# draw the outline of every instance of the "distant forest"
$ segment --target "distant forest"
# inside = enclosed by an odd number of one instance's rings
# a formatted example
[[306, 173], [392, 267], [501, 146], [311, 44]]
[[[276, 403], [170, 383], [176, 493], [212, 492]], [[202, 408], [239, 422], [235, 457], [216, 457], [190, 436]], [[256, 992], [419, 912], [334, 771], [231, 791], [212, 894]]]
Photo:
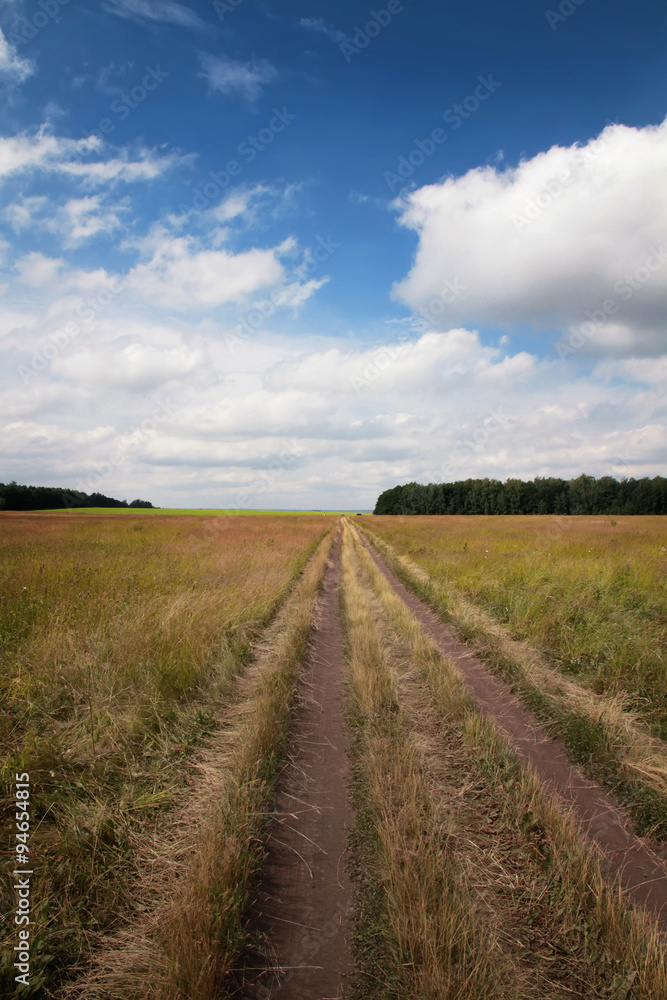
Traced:
[[136, 499], [129, 503], [125, 500], [120, 501], [97, 493], [87, 494], [81, 491], [52, 487], [25, 486], [12, 482], [8, 484], [0, 483], [0, 510], [23, 511], [49, 509], [63, 509], [93, 507], [118, 508], [153, 508], [152, 502]]
[[492, 479], [469, 479], [452, 483], [421, 485], [413, 482], [384, 491], [377, 500], [374, 514], [408, 515], [415, 514], [643, 514], [667, 514], [667, 479], [662, 477], [618, 480], [612, 477], [595, 478], [586, 474], [573, 479], [539, 478], [527, 482], [517, 479], [508, 479], [504, 482]]

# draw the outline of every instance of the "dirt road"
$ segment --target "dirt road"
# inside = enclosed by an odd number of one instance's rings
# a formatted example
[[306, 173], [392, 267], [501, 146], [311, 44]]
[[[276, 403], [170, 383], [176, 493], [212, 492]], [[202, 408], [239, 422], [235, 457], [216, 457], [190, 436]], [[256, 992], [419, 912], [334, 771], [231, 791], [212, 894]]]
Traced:
[[351, 891], [345, 865], [346, 835], [354, 820], [347, 798], [347, 736], [344, 725], [343, 642], [338, 596], [341, 537], [337, 538], [323, 584], [323, 592], [291, 738], [290, 759], [283, 774], [268, 843], [268, 853], [254, 905], [254, 928], [266, 943], [256, 970], [247, 970], [243, 996], [257, 1000], [333, 1000], [341, 997], [352, 970], [349, 919]]
[[[348, 801], [348, 742], [344, 722], [344, 639], [339, 610], [339, 593], [341, 537], [333, 548], [290, 740], [290, 759], [283, 773], [268, 842], [268, 857], [260, 877], [253, 908], [252, 926], [262, 944], [246, 967], [239, 996], [248, 1000], [338, 1000], [346, 995], [354, 970], [351, 948], [351, 889], [346, 872], [346, 838], [355, 820]], [[609, 881], [619, 880], [633, 902], [656, 916], [661, 930], [667, 930], [667, 872], [661, 860], [631, 832], [626, 815], [604, 788], [587, 779], [571, 764], [563, 746], [550, 738], [536, 719], [441, 622], [426, 605], [407, 590], [365, 541], [364, 545], [382, 574], [426, 633], [458, 669], [479, 708], [508, 738], [521, 761], [535, 771], [542, 783], [578, 821], [583, 831], [604, 853]]]

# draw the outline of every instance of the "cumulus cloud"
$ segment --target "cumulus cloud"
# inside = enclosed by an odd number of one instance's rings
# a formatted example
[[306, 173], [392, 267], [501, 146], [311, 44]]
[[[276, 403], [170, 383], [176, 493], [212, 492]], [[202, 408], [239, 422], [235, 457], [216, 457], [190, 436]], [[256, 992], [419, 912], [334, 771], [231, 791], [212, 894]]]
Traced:
[[[160, 155], [151, 150], [142, 150], [134, 160], [126, 149], [109, 158], [102, 157], [103, 145], [97, 136], [75, 139], [53, 135], [43, 126], [35, 133], [0, 137], [0, 180], [18, 174], [37, 171], [68, 176], [82, 181], [90, 187], [112, 183], [118, 181], [129, 183], [154, 179], [164, 173], [183, 159], [177, 154]], [[98, 159], [91, 159], [96, 154]]]
[[64, 264], [62, 258], [49, 258], [39, 252], [31, 252], [19, 259], [15, 265], [15, 269], [23, 283], [29, 286], [37, 288], [46, 288], [53, 287], [59, 280], [61, 270]]
[[275, 67], [265, 60], [248, 62], [242, 62], [215, 56], [201, 51], [199, 59], [204, 71], [203, 75], [212, 91], [219, 91], [224, 94], [229, 95], [237, 93], [250, 103], [254, 102], [261, 96], [263, 85], [272, 81], [278, 75]]
[[[541, 360], [528, 352], [484, 344], [476, 331], [460, 328], [366, 346], [329, 340], [315, 349], [294, 338], [245, 340], [232, 356], [212, 320], [151, 328], [121, 317], [101, 321], [99, 331], [62, 352], [49, 368], [48, 393], [30, 395], [43, 400], [46, 419], [16, 392], [0, 444], [6, 475], [19, 479], [31, 474], [25, 463], [36, 461], [46, 478], [93, 476], [103, 469], [97, 488], [120, 495], [141, 491], [158, 503], [178, 503], [179, 489], [188, 490], [188, 503], [204, 506], [332, 506], [334, 499], [370, 507], [380, 491], [401, 481], [429, 481], [485, 475], [530, 477], [544, 474], [651, 475], [659, 473], [667, 456], [667, 367], [623, 360], [602, 362], [591, 372], [573, 377], [560, 362]], [[164, 398], [171, 414], [138, 434], [157, 400]], [[114, 428], [98, 439], [92, 434], [75, 447], [70, 436], [99, 428]]]
[[280, 258], [283, 246], [267, 250], [255, 249], [236, 254], [226, 250], [198, 249], [191, 237], [173, 239], [165, 238], [155, 249], [150, 261], [136, 265], [128, 275], [128, 283], [144, 297], [167, 306], [179, 309], [219, 306], [229, 302], [237, 302], [257, 291], [280, 283], [284, 273]]
[[[286, 269], [282, 259], [293, 255], [297, 249], [296, 242], [290, 238], [269, 249], [256, 248], [236, 253], [229, 249], [219, 249], [220, 232], [210, 234], [214, 247], [205, 246], [192, 235], [175, 237], [163, 228], [155, 231], [142, 247], [151, 257], [130, 269], [126, 279], [127, 287], [159, 306], [176, 309], [182, 312], [245, 302], [249, 306], [249, 297], [258, 295], [260, 299], [253, 304], [254, 309], [268, 303], [270, 316], [279, 308], [297, 309], [329, 279], [325, 276], [319, 279], [302, 280], [296, 273], [300, 268]], [[229, 208], [231, 212], [242, 211], [241, 206]], [[270, 289], [270, 301], [263, 298]]]
[[52, 368], [54, 372], [84, 386], [90, 386], [102, 389], [114, 389], [121, 388], [145, 392], [156, 388], [176, 378], [180, 379], [192, 373], [197, 366], [201, 364], [203, 357], [202, 352], [181, 346], [169, 349], [141, 343], [132, 343], [118, 349], [84, 350], [67, 357], [55, 358]]
[[69, 247], [77, 245], [101, 233], [108, 235], [121, 226], [119, 212], [127, 210], [127, 205], [110, 208], [104, 207], [100, 196], [92, 196], [78, 199], [70, 199], [59, 212], [54, 223], [55, 231], [63, 234], [65, 245]]
[[42, 228], [58, 235], [64, 248], [75, 247], [92, 238], [101, 234], [110, 235], [122, 225], [120, 215], [128, 210], [128, 204], [119, 204], [112, 206], [105, 206], [101, 195], [85, 197], [69, 199], [49, 217], [37, 215], [47, 206], [46, 199], [37, 198], [27, 199], [10, 208], [10, 214], [13, 219], [14, 229], [36, 223]]
[[487, 165], [404, 194], [395, 204], [402, 225], [418, 233], [419, 242], [413, 266], [406, 278], [394, 286], [394, 296], [414, 310], [424, 312], [445, 328], [455, 323], [531, 324], [535, 329], [553, 329], [589, 321], [591, 312], [596, 326], [588, 348], [602, 350], [610, 343], [620, 352], [664, 350], [667, 297], [667, 206], [667, 121], [641, 129], [612, 124], [584, 146], [555, 147], [507, 170]]
[[10, 223], [14, 231], [18, 233], [34, 225], [43, 212], [44, 208], [48, 205], [48, 199], [44, 196], [32, 196], [30, 197], [20, 196], [17, 200], [8, 206], [5, 211], [5, 216]]
[[2, 30], [0, 28], [0, 76], [14, 80], [18, 82], [22, 82], [33, 73], [35, 68], [33, 62], [19, 57], [15, 47], [8, 42]]

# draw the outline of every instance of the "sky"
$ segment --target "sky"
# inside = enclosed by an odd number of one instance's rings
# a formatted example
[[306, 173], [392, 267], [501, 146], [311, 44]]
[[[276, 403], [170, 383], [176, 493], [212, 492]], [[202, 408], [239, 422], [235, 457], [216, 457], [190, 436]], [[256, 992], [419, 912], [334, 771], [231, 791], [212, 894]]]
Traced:
[[443, 482], [474, 477], [656, 476], [666, 474], [667, 296], [667, 8], [656, 0], [582, 0], [450, 3], [263, 0], [0, 0], [0, 479], [146, 499], [162, 507], [372, 509], [380, 492], [401, 482]]

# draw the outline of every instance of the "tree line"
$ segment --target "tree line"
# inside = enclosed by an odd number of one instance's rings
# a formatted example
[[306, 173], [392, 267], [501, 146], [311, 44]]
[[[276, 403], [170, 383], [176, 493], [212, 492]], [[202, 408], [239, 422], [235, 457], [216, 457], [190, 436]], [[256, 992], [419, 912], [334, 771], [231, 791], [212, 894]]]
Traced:
[[503, 482], [493, 479], [471, 479], [449, 483], [423, 485], [413, 482], [384, 491], [377, 500], [374, 514], [557, 514], [667, 514], [667, 479], [662, 477], [618, 480], [608, 476], [598, 478], [582, 475], [569, 480], [547, 477], [525, 481], [510, 478]]
[[130, 502], [113, 499], [97, 492], [90, 494], [81, 491], [62, 489], [64, 488], [20, 485], [13, 481], [8, 484], [0, 483], [0, 510], [20, 511], [95, 507], [112, 508], [153, 508], [153, 504], [148, 501], [137, 499]]

